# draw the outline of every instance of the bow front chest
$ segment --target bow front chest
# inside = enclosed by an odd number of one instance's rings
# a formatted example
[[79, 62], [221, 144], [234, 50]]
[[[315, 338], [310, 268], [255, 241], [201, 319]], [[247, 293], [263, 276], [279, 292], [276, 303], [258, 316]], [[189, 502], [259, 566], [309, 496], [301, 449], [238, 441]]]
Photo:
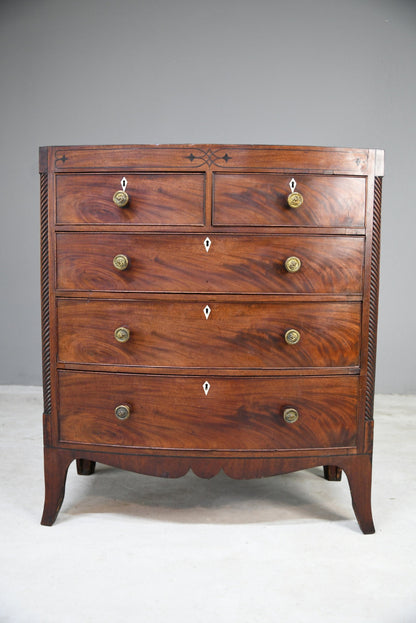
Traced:
[[46, 147], [40, 149], [41, 199], [41, 253], [44, 407], [45, 502], [42, 524], [52, 525], [60, 509], [69, 464], [76, 459], [79, 474], [92, 474], [96, 462], [156, 476], [179, 477], [191, 469], [199, 476], [209, 479], [222, 469], [231, 477], [243, 479], [268, 476], [322, 465], [328, 480], [339, 480], [344, 470], [348, 478], [355, 513], [363, 533], [374, 532], [370, 503], [381, 196], [384, 154], [381, 150], [239, 145], [116, 146]]

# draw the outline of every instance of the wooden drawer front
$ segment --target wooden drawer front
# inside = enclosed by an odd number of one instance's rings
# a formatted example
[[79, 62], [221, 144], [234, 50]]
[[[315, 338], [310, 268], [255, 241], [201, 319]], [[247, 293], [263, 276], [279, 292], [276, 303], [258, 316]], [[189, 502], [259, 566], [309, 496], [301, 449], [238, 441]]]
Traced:
[[[277, 174], [269, 173], [247, 174], [218, 174], [214, 175], [214, 200], [213, 225], [220, 225], [330, 227], [363, 227], [365, 218], [365, 195], [366, 187], [365, 178], [359, 177]], [[291, 191], [289, 184], [293, 176], [296, 181], [296, 191], [303, 195], [303, 204], [298, 208], [290, 208], [287, 199]]]
[[[58, 358], [60, 362], [127, 366], [132, 365], [148, 367], [202, 367], [261, 368], [347, 366], [359, 366], [361, 303], [286, 303], [242, 301], [238, 302], [199, 300], [198, 301], [131, 301], [64, 299], [58, 301]], [[113, 332], [119, 327], [126, 327], [130, 332], [130, 339], [124, 343], [117, 342]], [[285, 334], [290, 328], [300, 331], [301, 339], [297, 344], [286, 344]], [[208, 320], [203, 312], [207, 304], [210, 309]]]
[[[101, 444], [149, 448], [220, 450], [261, 450], [309, 448], [352, 447], [356, 445], [358, 385], [358, 377], [249, 378], [209, 377], [210, 388], [206, 396], [203, 387], [205, 377], [186, 377], [98, 373], [61, 371], [59, 375], [60, 398], [59, 411], [60, 440], [73, 443]], [[282, 412], [288, 407], [294, 407], [300, 416], [295, 423], [285, 423]], [[115, 407], [126, 404], [130, 409], [130, 416], [122, 422], [115, 417]]]
[[[364, 241], [363, 237], [325, 236], [232, 236], [210, 235], [211, 245], [207, 253], [204, 243], [206, 235], [113, 234], [82, 233], [57, 233], [57, 287], [69, 290], [133, 291], [138, 292], [174, 292], [321, 293], [330, 294], [361, 293]], [[290, 273], [285, 268], [285, 260], [296, 255], [301, 261], [301, 269], [296, 273]], [[129, 259], [127, 269], [119, 270], [113, 266], [113, 258], [120, 253]]]
[[113, 201], [114, 192], [121, 189], [122, 173], [108, 174], [59, 175], [56, 179], [57, 211], [57, 224], [74, 224], [78, 223], [111, 224], [170, 225], [203, 225], [205, 220], [204, 209], [205, 178], [203, 174], [124, 174], [128, 182], [126, 189], [130, 200], [125, 208], [116, 207]]

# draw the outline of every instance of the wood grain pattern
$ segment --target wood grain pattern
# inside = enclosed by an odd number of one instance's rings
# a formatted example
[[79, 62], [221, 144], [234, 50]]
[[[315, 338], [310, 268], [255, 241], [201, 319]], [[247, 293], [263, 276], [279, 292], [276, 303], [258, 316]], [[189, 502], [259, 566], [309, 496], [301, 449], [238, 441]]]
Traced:
[[129, 196], [129, 201], [126, 207], [120, 208], [113, 203], [113, 196], [116, 191], [121, 189], [121, 174], [63, 175], [57, 176], [57, 223], [129, 224], [170, 225], [203, 225], [205, 220], [204, 205], [205, 174], [130, 174], [126, 171], [125, 176], [128, 182], [126, 190]]
[[304, 199], [303, 203], [298, 209], [292, 209], [288, 206], [287, 198], [291, 191], [289, 186], [292, 176], [268, 173], [248, 174], [222, 174], [216, 173], [214, 179], [213, 221], [215, 225], [289, 226], [332, 227], [364, 227], [366, 182], [364, 177], [296, 175], [296, 191], [301, 193]]
[[[364, 237], [344, 236], [293, 236], [288, 235], [260, 236], [210, 234], [211, 247], [207, 253], [204, 245], [205, 235], [189, 235], [66, 233], [57, 233], [57, 287], [64, 290], [94, 291], [252, 293], [292, 293], [361, 294], [364, 251]], [[303, 263], [298, 273], [288, 273], [283, 265], [289, 256], [297, 256]], [[120, 271], [113, 267], [113, 257], [119, 253], [126, 255], [130, 261], [127, 270]]]
[[[206, 397], [202, 387], [204, 380], [199, 377], [186, 377], [88, 373], [61, 371], [60, 376], [60, 440], [70, 442], [142, 447], [213, 450], [249, 450], [307, 448], [351, 447], [355, 445], [356, 430], [358, 379], [354, 377], [293, 379], [221, 378], [210, 379], [211, 387]], [[118, 421], [113, 411], [118, 404], [130, 404], [132, 415], [125, 421]], [[282, 419], [283, 411], [289, 405], [299, 410], [299, 421], [289, 425]]]
[[[322, 462], [322, 456], [301, 456], [264, 458], [228, 458], [209, 456], [202, 458], [187, 455], [183, 456], [167, 457], [154, 452], [153, 456], [132, 455], [121, 452], [100, 452], [84, 449], [45, 448], [45, 503], [41, 524], [47, 526], [53, 525], [63, 500], [67, 470], [73, 460], [84, 460], [83, 456], [88, 455], [91, 459], [114, 467], [160, 477], [171, 478], [181, 477], [191, 470], [200, 478], [211, 478], [221, 471], [233, 478], [245, 479], [276, 475], [319, 466]], [[363, 534], [371, 534], [375, 532], [371, 509], [371, 475], [372, 469], [371, 458], [367, 455], [352, 455], [334, 456], [326, 455], [324, 459], [332, 465], [338, 465], [346, 472], [349, 482], [354, 512]]]
[[[42, 525], [53, 524], [63, 499], [68, 465], [76, 459], [78, 474], [92, 474], [96, 461], [154, 476], [179, 477], [191, 469], [199, 476], [209, 479], [221, 470], [233, 478], [255, 478], [323, 465], [327, 478], [338, 479], [342, 469], [347, 475], [356, 516], [363, 533], [375, 532], [371, 512], [371, 469], [381, 201], [382, 150], [336, 148], [201, 144], [197, 145], [154, 145], [45, 147], [40, 150], [39, 168], [41, 175], [42, 314], [44, 389], [45, 502]], [[127, 208], [117, 208], [111, 198], [125, 175], [130, 201]], [[290, 209], [286, 203], [292, 176], [305, 200], [299, 209]], [[286, 257], [298, 256], [303, 267], [292, 275], [283, 268]], [[122, 345], [115, 341], [114, 330], [121, 325], [130, 328], [130, 341]], [[130, 265], [124, 273], [112, 267], [115, 254], [128, 255]], [[297, 345], [287, 345], [283, 334], [291, 328], [299, 330], [302, 338]], [[118, 404], [128, 404], [131, 410], [129, 419], [120, 422], [113, 411]], [[299, 419], [290, 425], [281, 417], [286, 407], [298, 409]], [[208, 254], [203, 242], [208, 235], [212, 243]], [[205, 381], [211, 383], [207, 395], [202, 387]], [[210, 306], [208, 320], [202, 310]]]
[[325, 465], [324, 468], [324, 476], [326, 480], [333, 481], [341, 481], [342, 477], [342, 470], [338, 466], [332, 465]]
[[342, 148], [260, 145], [240, 145], [202, 144], [170, 145], [63, 146], [51, 148], [55, 171], [128, 171], [202, 169], [231, 169], [268, 170], [332, 173], [341, 173], [355, 175], [365, 175], [368, 171], [369, 154], [373, 150]]
[[58, 451], [45, 445], [44, 450], [44, 470], [45, 492], [45, 499], [43, 513], [41, 521], [41, 525], [52, 525], [56, 518], [61, 507], [64, 498], [67, 473], [69, 465], [74, 458], [69, 453]]
[[[355, 366], [359, 365], [361, 309], [361, 303], [277, 303], [245, 301], [233, 302], [187, 301], [173, 302], [161, 300], [141, 301], [109, 301], [82, 299], [60, 299], [58, 303], [58, 361], [63, 362], [149, 366], [186, 367], [270, 368], [336, 366]], [[120, 344], [113, 338], [116, 327], [127, 327], [130, 332], [129, 342]], [[301, 333], [299, 344], [288, 345], [284, 338], [286, 331], [293, 328]], [[203, 311], [207, 303], [212, 311], [207, 320]]]

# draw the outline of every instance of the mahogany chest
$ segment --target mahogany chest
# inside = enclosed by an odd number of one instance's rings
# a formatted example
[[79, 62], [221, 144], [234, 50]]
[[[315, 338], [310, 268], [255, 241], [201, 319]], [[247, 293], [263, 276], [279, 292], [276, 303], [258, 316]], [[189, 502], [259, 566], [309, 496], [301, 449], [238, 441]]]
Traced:
[[231, 477], [242, 479], [269, 476], [323, 465], [326, 479], [339, 480], [343, 470], [348, 477], [355, 514], [363, 533], [375, 532], [370, 507], [380, 228], [381, 186], [384, 153], [380, 150], [246, 145], [132, 145], [120, 146], [40, 147], [41, 203], [41, 274], [43, 353], [45, 501], [42, 525], [54, 523], [63, 499], [68, 465], [76, 459], [79, 474], [92, 474], [96, 462], [151, 475], [177, 478], [190, 470], [207, 479], [222, 470]]

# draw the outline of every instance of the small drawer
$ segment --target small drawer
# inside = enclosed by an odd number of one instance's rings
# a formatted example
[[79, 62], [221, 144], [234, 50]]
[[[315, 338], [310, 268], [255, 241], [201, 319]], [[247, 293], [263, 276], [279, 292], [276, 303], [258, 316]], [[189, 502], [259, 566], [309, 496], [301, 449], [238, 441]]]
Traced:
[[357, 442], [357, 422], [358, 378], [353, 376], [311, 378], [223, 377], [189, 377], [61, 371], [59, 375], [59, 437], [62, 442], [161, 449], [212, 450], [242, 451], [249, 450], [274, 450], [355, 447]]
[[[56, 180], [56, 220], [58, 224], [129, 224], [161, 226], [166, 225], [179, 225], [202, 226], [205, 221], [204, 197], [205, 189], [205, 174], [160, 173], [137, 174], [107, 174], [57, 175]], [[122, 178], [128, 180], [124, 190], [128, 196], [128, 203], [123, 207], [119, 207], [113, 200], [115, 193], [122, 190]]]
[[[212, 300], [208, 297], [198, 301], [140, 300], [118, 301], [112, 300], [58, 299], [58, 358], [61, 363], [77, 363], [98, 365], [186, 368], [202, 368], [267, 369], [315, 367], [354, 367], [359, 366], [361, 313], [361, 303], [254, 302], [250, 300], [236, 302]], [[116, 329], [124, 329], [119, 336], [125, 341], [117, 341]]]
[[225, 293], [361, 294], [364, 250], [364, 237], [340, 236], [238, 235], [230, 236], [218, 234], [198, 235], [118, 234], [61, 232], [57, 234], [57, 287], [62, 290], [97, 291]]
[[[341, 228], [363, 228], [365, 221], [365, 202], [366, 182], [364, 177], [353, 177], [329, 175], [276, 174], [272, 173], [238, 174], [229, 174], [215, 173], [214, 179], [213, 224], [224, 226], [267, 226]], [[295, 192], [300, 194], [303, 200], [302, 204], [297, 207], [289, 207], [288, 198], [292, 191], [291, 184], [292, 178], [296, 183]]]

